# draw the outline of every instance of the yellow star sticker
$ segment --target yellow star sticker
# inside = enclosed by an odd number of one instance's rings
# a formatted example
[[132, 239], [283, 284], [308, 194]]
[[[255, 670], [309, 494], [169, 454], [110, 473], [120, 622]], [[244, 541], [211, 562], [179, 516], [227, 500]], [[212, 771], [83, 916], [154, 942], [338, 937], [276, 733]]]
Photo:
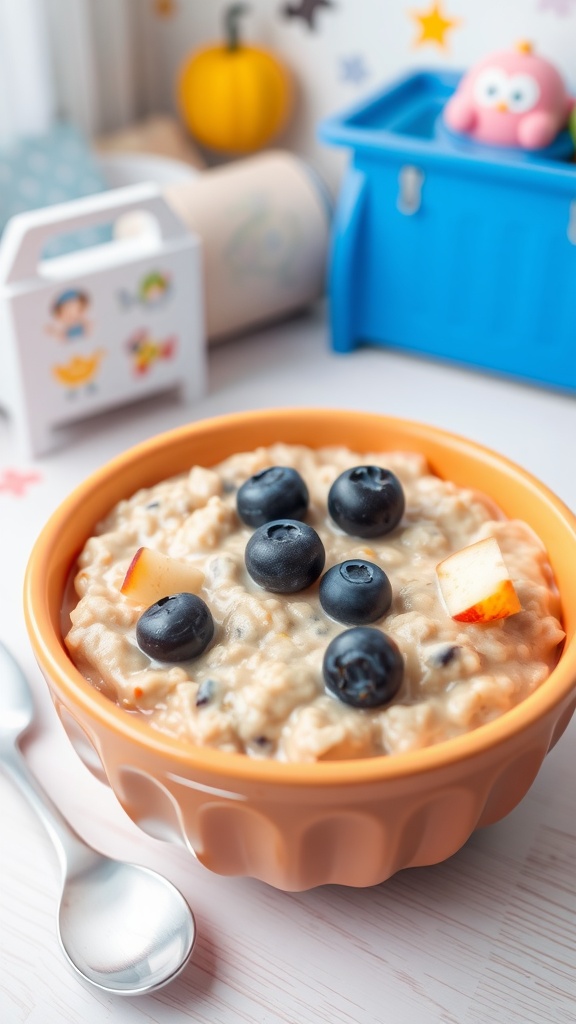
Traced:
[[447, 49], [447, 42], [445, 38], [447, 32], [461, 24], [461, 19], [446, 17], [443, 13], [439, 2], [434, 2], [428, 11], [414, 11], [410, 12], [415, 21], [420, 25], [420, 35], [415, 42], [414, 46], [422, 46], [428, 43], [434, 43], [442, 49]]

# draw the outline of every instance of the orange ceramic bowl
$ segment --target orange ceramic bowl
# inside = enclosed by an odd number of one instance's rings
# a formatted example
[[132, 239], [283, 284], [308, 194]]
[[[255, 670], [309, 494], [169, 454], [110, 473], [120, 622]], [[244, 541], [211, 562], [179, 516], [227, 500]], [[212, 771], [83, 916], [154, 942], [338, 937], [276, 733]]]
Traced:
[[[302, 890], [325, 883], [365, 886], [380, 883], [401, 868], [438, 863], [458, 850], [477, 827], [495, 822], [512, 810], [528, 791], [546, 754], [565, 729], [576, 705], [576, 520], [566, 507], [538, 481], [502, 457], [471, 442], [427, 426], [369, 414], [328, 410], [291, 409], [236, 414], [191, 424], [149, 440], [113, 460], [80, 485], [51, 516], [31, 553], [25, 585], [25, 613], [33, 648], [66, 731], [83, 761], [109, 784], [129, 816], [152, 836], [185, 844], [205, 866], [218, 873], [256, 877], [284, 890]], [[96, 524], [118, 500], [195, 464], [212, 465], [233, 453], [278, 441], [319, 446], [340, 443], [357, 451], [397, 449], [423, 451], [437, 475], [492, 495], [508, 516], [526, 519], [546, 546], [560, 590], [567, 639], [559, 664], [541, 687], [515, 709], [468, 734], [425, 749], [394, 756], [309, 764], [288, 764], [191, 746], [149, 729], [144, 719], [126, 712], [95, 690], [72, 664], [62, 639], [61, 612], [66, 583], [77, 555]]]

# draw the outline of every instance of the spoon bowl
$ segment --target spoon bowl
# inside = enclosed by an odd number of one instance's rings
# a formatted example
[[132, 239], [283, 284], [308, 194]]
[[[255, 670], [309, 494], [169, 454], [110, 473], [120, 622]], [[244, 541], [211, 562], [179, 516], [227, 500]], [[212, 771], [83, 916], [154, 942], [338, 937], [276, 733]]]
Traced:
[[54, 843], [62, 867], [63, 883], [58, 916], [58, 933], [61, 946], [70, 963], [82, 978], [106, 992], [122, 995], [142, 995], [156, 990], [175, 978], [188, 963], [194, 945], [196, 933], [194, 917], [184, 897], [168, 880], [150, 869], [104, 856], [85, 843], [67, 822], [31, 773], [19, 749], [18, 740], [33, 721], [34, 711], [31, 693], [22, 671], [5, 647], [0, 642], [0, 765], [13, 780], [39, 815]]
[[153, 871], [128, 863], [111, 860], [98, 855], [84, 872], [67, 879], [59, 909], [58, 920], [60, 943], [72, 966], [93, 984], [108, 991], [133, 995], [151, 992], [175, 978], [187, 963], [194, 940], [194, 924], [181, 895], [168, 881]]

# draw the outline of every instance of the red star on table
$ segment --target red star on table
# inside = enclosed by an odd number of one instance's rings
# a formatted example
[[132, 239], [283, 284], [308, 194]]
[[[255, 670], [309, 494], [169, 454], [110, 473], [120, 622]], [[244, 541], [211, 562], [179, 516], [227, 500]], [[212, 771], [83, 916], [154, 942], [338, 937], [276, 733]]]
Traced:
[[0, 492], [11, 494], [16, 497], [24, 497], [30, 484], [36, 483], [41, 479], [40, 474], [33, 472], [22, 472], [18, 470], [8, 468], [4, 470], [0, 471]]

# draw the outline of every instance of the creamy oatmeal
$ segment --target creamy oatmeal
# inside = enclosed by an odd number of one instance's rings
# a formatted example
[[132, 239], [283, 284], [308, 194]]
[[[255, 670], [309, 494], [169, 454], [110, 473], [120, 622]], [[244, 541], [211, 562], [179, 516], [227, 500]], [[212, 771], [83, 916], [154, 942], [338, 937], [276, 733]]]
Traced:
[[[127, 710], [145, 715], [152, 728], [203, 745], [291, 762], [392, 754], [424, 747], [475, 728], [517, 705], [544, 681], [556, 661], [563, 636], [558, 598], [547, 556], [538, 538], [524, 522], [506, 520], [486, 497], [431, 475], [424, 458], [414, 453], [354, 453], [342, 448], [311, 449], [280, 444], [231, 457], [212, 469], [197, 467], [122, 501], [101, 524], [80, 555], [74, 585], [78, 597], [66, 643], [75, 662], [91, 682]], [[390, 609], [373, 625], [395, 640], [405, 664], [401, 688], [390, 703], [372, 710], [352, 708], [325, 690], [321, 665], [328, 642], [348, 627], [329, 618], [320, 605], [318, 582], [295, 594], [272, 593], [255, 584], [245, 569], [245, 548], [255, 530], [242, 524], [236, 512], [236, 490], [252, 475], [272, 465], [297, 468], [309, 489], [310, 503], [304, 520], [320, 535], [326, 552], [325, 570], [347, 559], [367, 560], [384, 569], [393, 589]], [[200, 594], [214, 619], [214, 638], [204, 654], [173, 665], [151, 660], [136, 644], [136, 625], [146, 606], [124, 595], [120, 589], [135, 551], [142, 546], [193, 564], [204, 575]], [[519, 613], [491, 623], [465, 624], [450, 619], [437, 588], [436, 566], [451, 553], [488, 536], [497, 538], [521, 605]], [[402, 481], [406, 505], [400, 524], [388, 535], [366, 540], [342, 532], [327, 514], [328, 489], [340, 473], [359, 464], [387, 467]]]

